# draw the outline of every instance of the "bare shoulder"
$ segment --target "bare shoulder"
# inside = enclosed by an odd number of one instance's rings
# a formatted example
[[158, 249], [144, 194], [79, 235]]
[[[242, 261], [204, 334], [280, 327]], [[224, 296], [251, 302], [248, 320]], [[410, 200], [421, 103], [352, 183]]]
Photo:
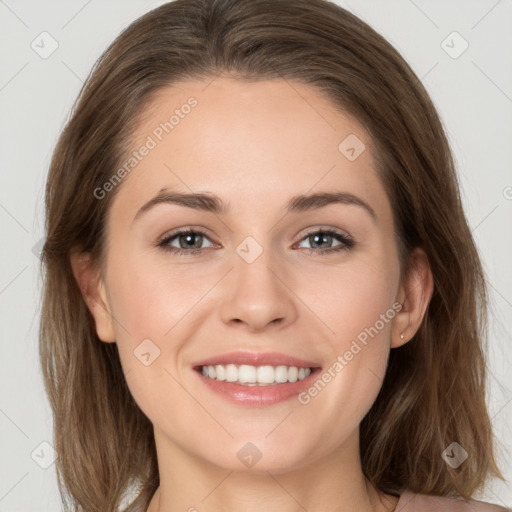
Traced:
[[407, 491], [402, 493], [396, 508], [396, 512], [511, 512], [511, 509], [493, 504], [475, 500], [465, 500], [457, 498], [444, 497], [418, 494]]

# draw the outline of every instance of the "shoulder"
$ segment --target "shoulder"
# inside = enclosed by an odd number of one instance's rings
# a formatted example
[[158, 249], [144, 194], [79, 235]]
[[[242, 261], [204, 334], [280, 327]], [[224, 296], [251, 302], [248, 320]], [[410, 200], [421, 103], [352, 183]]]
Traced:
[[510, 512], [511, 510], [501, 506], [480, 501], [474, 500], [464, 500], [460, 498], [455, 498], [435, 496], [412, 493], [408, 491], [403, 491], [396, 508], [396, 512]]

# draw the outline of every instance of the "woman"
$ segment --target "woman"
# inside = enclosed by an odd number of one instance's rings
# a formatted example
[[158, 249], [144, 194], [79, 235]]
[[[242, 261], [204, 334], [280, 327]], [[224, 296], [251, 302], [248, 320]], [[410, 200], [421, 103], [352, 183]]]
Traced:
[[101, 57], [84, 87], [53, 155], [47, 186], [47, 240], [42, 254], [46, 272], [40, 346], [45, 382], [53, 409], [59, 486], [71, 510], [103, 511], [330, 510], [346, 511], [505, 510], [470, 499], [492, 475], [503, 478], [495, 462], [491, 424], [485, 405], [485, 284], [482, 268], [462, 207], [452, 157], [439, 117], [423, 86], [397, 51], [369, 26], [340, 7], [323, 0], [176, 0], [146, 14], [125, 30]]

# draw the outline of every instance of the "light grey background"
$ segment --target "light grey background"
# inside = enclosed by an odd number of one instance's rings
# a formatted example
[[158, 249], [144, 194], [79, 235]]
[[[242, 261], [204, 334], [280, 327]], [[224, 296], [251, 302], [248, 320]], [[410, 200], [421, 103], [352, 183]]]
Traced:
[[[43, 196], [45, 179], [52, 150], [72, 104], [92, 65], [113, 38], [130, 22], [163, 1], [122, 0], [111, 1], [89, 0], [46, 1], [0, 0], [0, 139], [1, 143], [0, 222], [2, 261], [0, 272], [1, 357], [0, 362], [0, 512], [61, 510], [53, 464], [44, 470], [38, 463], [50, 462], [51, 448], [41, 442], [51, 442], [51, 415], [43, 389], [37, 349], [40, 282], [36, 247], [43, 235]], [[512, 355], [510, 350], [512, 339], [512, 170], [512, 0], [433, 1], [421, 0], [351, 0], [339, 3], [364, 19], [386, 37], [403, 55], [424, 83], [440, 113], [457, 161], [467, 214], [489, 278], [493, 312], [490, 334], [490, 408], [499, 444], [500, 461], [507, 483], [493, 482], [479, 499], [512, 507]], [[31, 46], [32, 42], [42, 52], [51, 50], [52, 38], [59, 44], [53, 54], [44, 60]], [[470, 46], [459, 56], [466, 40]], [[52, 36], [39, 36], [45, 30]]]

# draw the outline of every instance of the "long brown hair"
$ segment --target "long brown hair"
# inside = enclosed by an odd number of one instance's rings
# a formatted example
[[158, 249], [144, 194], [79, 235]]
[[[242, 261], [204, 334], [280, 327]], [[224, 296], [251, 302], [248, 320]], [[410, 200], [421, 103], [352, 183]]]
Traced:
[[[408, 256], [413, 248], [421, 245], [429, 258], [435, 287], [425, 318], [413, 340], [391, 351], [388, 370], [377, 400], [360, 425], [360, 448], [364, 474], [379, 490], [397, 495], [405, 489], [426, 494], [472, 496], [491, 474], [503, 478], [495, 462], [491, 424], [486, 407], [486, 364], [485, 360], [487, 291], [481, 263], [462, 207], [454, 163], [440, 119], [424, 87], [401, 56], [383, 37], [348, 11], [325, 0], [176, 0], [147, 13], [124, 30], [99, 59], [82, 89], [53, 154], [46, 188], [46, 242], [43, 249], [44, 291], [40, 333], [40, 354], [45, 384], [54, 416], [54, 440], [59, 488], [68, 510], [93, 512], [117, 511], [127, 490], [133, 490], [126, 511], [145, 511], [160, 481], [152, 425], [134, 401], [125, 382], [116, 344], [100, 342], [91, 316], [72, 273], [69, 256], [73, 250], [88, 252], [100, 266], [105, 250], [105, 224], [109, 206], [122, 183], [100, 200], [94, 192], [111, 178], [129, 150], [131, 137], [145, 106], [157, 91], [179, 80], [212, 78], [222, 73], [243, 80], [285, 79], [311, 85], [327, 94], [334, 106], [356, 116], [372, 137], [379, 172], [392, 205], [403, 272], [407, 271]], [[469, 453], [469, 459], [455, 470], [441, 458], [442, 451], [455, 440]]]

